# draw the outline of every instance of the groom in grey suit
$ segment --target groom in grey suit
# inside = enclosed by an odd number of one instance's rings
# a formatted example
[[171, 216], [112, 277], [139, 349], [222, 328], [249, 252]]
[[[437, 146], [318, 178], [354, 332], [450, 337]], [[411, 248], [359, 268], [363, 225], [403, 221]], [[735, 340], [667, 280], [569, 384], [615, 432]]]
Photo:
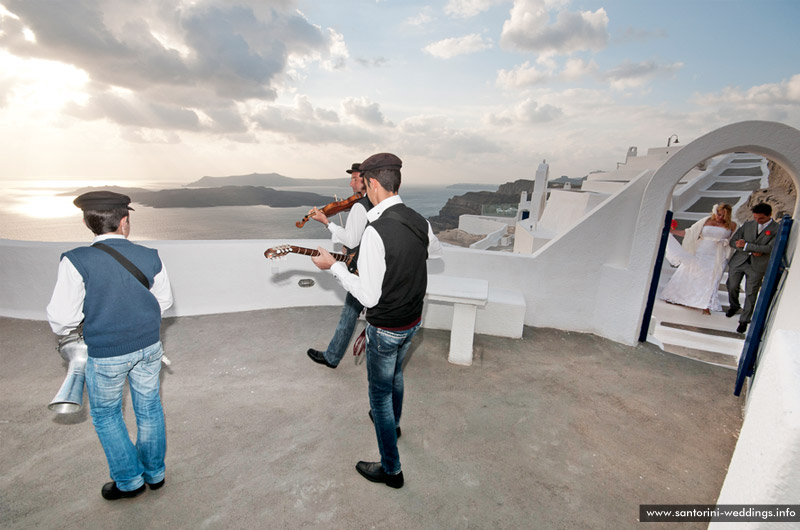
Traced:
[[739, 300], [740, 286], [743, 276], [746, 277], [745, 292], [745, 302], [737, 329], [737, 333], [744, 333], [751, 320], [757, 297], [762, 281], [768, 265], [775, 237], [778, 233], [779, 225], [771, 219], [772, 209], [770, 205], [765, 203], [759, 203], [752, 208], [753, 220], [743, 223], [732, 236], [729, 243], [735, 250], [729, 261], [729, 268], [727, 284], [730, 307], [726, 313], [726, 317], [732, 317], [740, 308]]

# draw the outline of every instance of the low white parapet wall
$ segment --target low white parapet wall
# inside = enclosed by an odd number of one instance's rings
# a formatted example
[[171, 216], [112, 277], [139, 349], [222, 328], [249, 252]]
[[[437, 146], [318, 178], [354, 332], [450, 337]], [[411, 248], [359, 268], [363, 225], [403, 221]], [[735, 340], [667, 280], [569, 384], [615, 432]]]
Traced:
[[[269, 248], [285, 242], [273, 240], [229, 240], [207, 241], [194, 240], [190, 241], [135, 241], [151, 248], [157, 249], [167, 269], [173, 289], [174, 303], [165, 316], [179, 316], [221, 313], [273, 308], [343, 304], [344, 290], [330, 273], [319, 271], [307, 256], [292, 254], [278, 261], [267, 260], [263, 253]], [[0, 269], [2, 276], [0, 287], [0, 316], [38, 320], [46, 320], [46, 309], [55, 284], [60, 255], [66, 251], [90, 242], [33, 242], [0, 240]], [[315, 249], [321, 245], [330, 250], [330, 242], [325, 240], [294, 240], [291, 244]], [[315, 284], [311, 289], [298, 286], [299, 279], [313, 279]]]

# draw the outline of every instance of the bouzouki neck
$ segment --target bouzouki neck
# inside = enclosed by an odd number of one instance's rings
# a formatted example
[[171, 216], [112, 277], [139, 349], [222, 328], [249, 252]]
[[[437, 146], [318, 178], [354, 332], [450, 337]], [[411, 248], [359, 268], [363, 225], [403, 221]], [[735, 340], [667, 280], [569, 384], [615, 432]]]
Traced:
[[[281, 257], [291, 253], [295, 253], [312, 257], [317, 256], [321, 253], [318, 250], [290, 245], [282, 245], [280, 246], [271, 248], [264, 252], [266, 259], [273, 259]], [[352, 259], [351, 255], [336, 253], [330, 253], [335, 259], [348, 265]]]

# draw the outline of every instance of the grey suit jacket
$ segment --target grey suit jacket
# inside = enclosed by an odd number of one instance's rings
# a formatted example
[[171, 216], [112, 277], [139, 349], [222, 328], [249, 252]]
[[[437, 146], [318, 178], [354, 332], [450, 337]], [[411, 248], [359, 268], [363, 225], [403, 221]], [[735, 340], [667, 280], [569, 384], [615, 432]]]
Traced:
[[[729, 267], [732, 269], [741, 267], [749, 260], [754, 270], [764, 273], [768, 265], [774, 241], [780, 227], [778, 223], [772, 219], [760, 234], [757, 233], [758, 225], [754, 220], [750, 220], [741, 225], [734, 233], [731, 237], [729, 243], [735, 250], [729, 261]], [[736, 240], [743, 239], [747, 242], [746, 251], [736, 248]], [[752, 253], [761, 253], [761, 256], [753, 256]]]

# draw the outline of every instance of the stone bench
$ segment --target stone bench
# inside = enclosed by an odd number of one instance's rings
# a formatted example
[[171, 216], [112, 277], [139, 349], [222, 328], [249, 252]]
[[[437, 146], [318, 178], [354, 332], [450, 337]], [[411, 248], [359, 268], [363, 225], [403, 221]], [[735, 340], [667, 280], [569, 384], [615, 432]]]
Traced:
[[522, 337], [526, 310], [526, 304], [523, 294], [517, 290], [489, 288], [487, 304], [477, 309], [476, 333], [517, 339]]
[[[484, 291], [485, 280], [437, 275], [430, 275], [425, 307], [423, 311], [422, 326], [431, 329], [451, 330], [451, 348], [449, 361], [459, 364], [471, 365], [472, 353], [472, 334], [477, 333], [512, 338], [522, 338], [527, 303], [519, 290], [488, 288]], [[471, 315], [475, 311], [474, 325], [469, 325], [473, 320]]]
[[442, 319], [442, 315], [430, 310], [432, 305], [452, 305], [452, 322], [449, 327], [451, 331], [450, 346], [448, 358], [450, 363], [471, 366], [473, 355], [473, 340], [475, 331], [477, 308], [486, 305], [489, 297], [488, 281], [482, 279], [466, 278], [438, 275], [429, 275], [426, 296], [428, 303], [423, 314], [423, 327], [438, 329], [448, 329]]

